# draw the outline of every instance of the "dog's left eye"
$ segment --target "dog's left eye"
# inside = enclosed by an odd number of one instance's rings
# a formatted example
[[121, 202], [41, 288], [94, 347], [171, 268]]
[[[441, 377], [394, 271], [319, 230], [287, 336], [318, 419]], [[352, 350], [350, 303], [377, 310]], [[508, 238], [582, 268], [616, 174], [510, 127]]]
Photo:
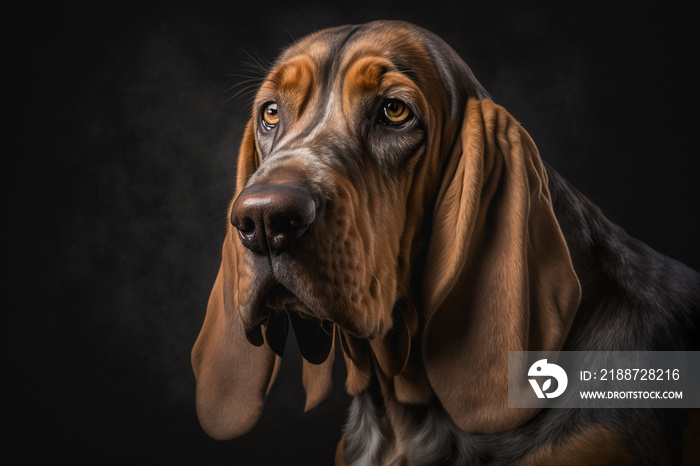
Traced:
[[262, 125], [265, 130], [269, 130], [275, 127], [279, 122], [280, 118], [278, 112], [277, 103], [271, 102], [266, 105], [263, 111], [262, 116]]
[[414, 116], [408, 105], [402, 101], [397, 99], [387, 99], [382, 106], [382, 114], [380, 117], [380, 121], [387, 125], [396, 126], [404, 124], [410, 120]]

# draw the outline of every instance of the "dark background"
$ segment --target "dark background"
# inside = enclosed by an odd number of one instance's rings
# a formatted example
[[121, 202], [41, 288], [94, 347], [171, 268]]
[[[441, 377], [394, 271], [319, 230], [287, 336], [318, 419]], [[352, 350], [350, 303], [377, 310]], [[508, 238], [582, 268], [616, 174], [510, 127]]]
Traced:
[[698, 88], [696, 14], [668, 2], [649, 9], [633, 4], [625, 10], [588, 9], [447, 1], [411, 2], [355, 1], [337, 5], [311, 1], [299, 4], [271, 1], [239, 3], [120, 2], [112, 5], [65, 2], [26, 2], [21, 11], [5, 11], [4, 95], [6, 99], [4, 220], [5, 360], [4, 386], [10, 386], [3, 404], [6, 444], [17, 453], [13, 465], [51, 459], [91, 460], [93, 464], [330, 464], [347, 403], [340, 373], [332, 399], [304, 415], [298, 351], [293, 345], [259, 424], [248, 435], [228, 443], [211, 440], [200, 430], [194, 411], [194, 381], [188, 355], [203, 320], [207, 300], [219, 263], [228, 201], [234, 189], [235, 157], [248, 109], [249, 95], [233, 97], [245, 75], [256, 75], [249, 65], [255, 57], [271, 60], [291, 41], [319, 28], [384, 18], [405, 19], [435, 31], [456, 49], [496, 101], [506, 107], [532, 135], [545, 159], [630, 233], [662, 252], [700, 269], [697, 125]]

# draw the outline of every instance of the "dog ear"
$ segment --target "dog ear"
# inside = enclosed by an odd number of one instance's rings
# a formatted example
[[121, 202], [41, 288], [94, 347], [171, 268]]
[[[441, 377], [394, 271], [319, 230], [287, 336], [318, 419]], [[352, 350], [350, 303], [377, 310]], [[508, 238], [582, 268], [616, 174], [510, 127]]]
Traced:
[[[260, 417], [266, 397], [274, 381], [281, 362], [267, 343], [267, 333], [264, 329], [260, 334], [262, 344], [258, 346], [251, 344], [245, 333], [239, 314], [239, 300], [245, 300], [244, 289], [248, 289], [250, 278], [240, 274], [241, 267], [239, 261], [243, 261], [243, 247], [234, 228], [230, 224], [224, 241], [221, 266], [210, 296], [204, 323], [192, 352], [192, 361], [197, 385], [196, 392], [197, 413], [203, 429], [212, 437], [218, 439], [229, 439], [242, 435], [251, 429]], [[327, 397], [332, 387], [333, 345], [329, 356], [323, 363], [316, 365], [303, 360], [303, 382], [307, 395], [305, 410], [312, 409]], [[252, 119], [246, 127], [237, 162], [236, 199], [260, 164], [254, 140], [254, 124]]]
[[535, 415], [538, 409], [508, 409], [508, 351], [553, 351], [561, 348], [580, 300], [580, 288], [563, 235], [554, 214], [547, 184], [547, 176], [534, 143], [517, 121], [502, 108], [489, 101], [469, 100], [462, 127], [446, 169], [437, 200], [428, 252], [424, 290], [425, 328], [423, 336], [423, 354], [426, 371], [433, 390], [459, 428], [472, 433], [497, 433], [520, 426]]
[[[255, 346], [249, 343], [239, 316], [238, 306], [240, 282], [246, 278], [238, 275], [238, 262], [243, 260], [240, 243], [234, 229], [229, 225], [223, 246], [221, 265], [210, 296], [203, 325], [192, 352], [192, 363], [196, 380], [196, 404], [198, 417], [203, 428], [211, 437], [218, 439], [229, 439], [244, 434], [254, 426], [261, 414], [265, 398], [274, 379], [280, 361], [267, 345]], [[248, 123], [238, 157], [237, 188], [236, 197], [243, 188], [248, 177], [257, 167], [257, 161], [252, 123]]]
[[237, 161], [237, 168], [236, 191], [233, 201], [244, 188], [250, 176], [256, 171], [260, 164], [258, 153], [256, 148], [254, 135], [255, 129], [255, 123], [252, 118], [247, 124], [241, 144]]

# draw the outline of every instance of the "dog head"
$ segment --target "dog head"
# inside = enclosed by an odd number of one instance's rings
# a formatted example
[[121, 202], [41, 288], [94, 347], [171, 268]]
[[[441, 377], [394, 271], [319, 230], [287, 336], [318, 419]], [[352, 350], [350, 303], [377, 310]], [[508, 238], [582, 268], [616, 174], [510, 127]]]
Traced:
[[[347, 389], [352, 394], [365, 390], [373, 373], [400, 402], [427, 403], [434, 393], [460, 427], [475, 432], [497, 431], [523, 423], [533, 412], [508, 413], [504, 398], [507, 350], [556, 349], [561, 345], [579, 299], [579, 288], [562, 235], [551, 208], [544, 170], [529, 135], [502, 109], [491, 103], [467, 66], [448, 45], [429, 32], [404, 22], [382, 22], [324, 30], [300, 40], [281, 55], [259, 88], [239, 152], [236, 193], [230, 207], [230, 223], [224, 243], [221, 266], [209, 303], [206, 318], [192, 355], [197, 381], [197, 411], [204, 429], [215, 438], [231, 438], [249, 430], [258, 419], [292, 324], [303, 357], [308, 409], [318, 404], [329, 391], [333, 346], [340, 341], [348, 369]], [[556, 274], [558, 286], [549, 281]]]

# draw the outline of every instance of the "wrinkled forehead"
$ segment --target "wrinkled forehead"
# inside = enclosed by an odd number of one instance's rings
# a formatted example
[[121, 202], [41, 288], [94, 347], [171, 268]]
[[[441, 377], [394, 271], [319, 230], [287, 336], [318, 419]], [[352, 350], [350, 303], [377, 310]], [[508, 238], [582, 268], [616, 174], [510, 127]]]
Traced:
[[397, 68], [410, 71], [414, 68], [431, 69], [432, 61], [425, 44], [420, 29], [407, 24], [395, 22], [380, 22], [357, 26], [345, 26], [323, 30], [302, 39], [283, 54], [281, 58], [282, 63], [300, 54], [305, 54], [311, 57], [318, 66], [331, 68], [336, 67], [341, 70], [359, 58], [371, 56], [388, 60]]
[[288, 65], [302, 60], [310, 64], [320, 86], [325, 86], [342, 78], [354, 64], [364, 60], [368, 65], [373, 62], [378, 66], [390, 67], [406, 76], [419, 88], [430, 95], [425, 97], [437, 98], [450, 107], [449, 111], [454, 119], [458, 118], [468, 97], [479, 94], [471, 80], [471, 73], [456, 53], [439, 38], [426, 30], [410, 24], [396, 21], [380, 21], [357, 26], [345, 26], [319, 31], [300, 40], [284, 52], [273, 68], [278, 71]]

